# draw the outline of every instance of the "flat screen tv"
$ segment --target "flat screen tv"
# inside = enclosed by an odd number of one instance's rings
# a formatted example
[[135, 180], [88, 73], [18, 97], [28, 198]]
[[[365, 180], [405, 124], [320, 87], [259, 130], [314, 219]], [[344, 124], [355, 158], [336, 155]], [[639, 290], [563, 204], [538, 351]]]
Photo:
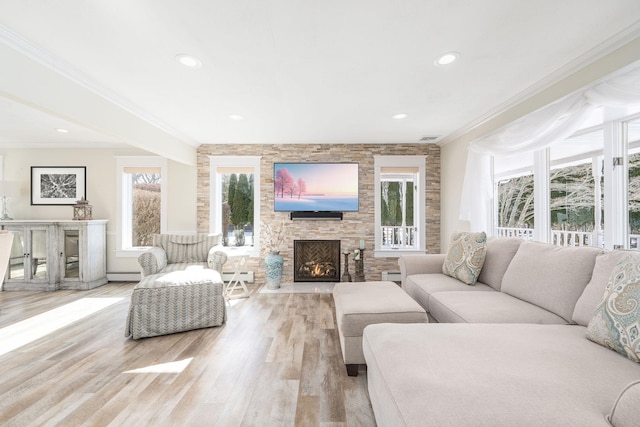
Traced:
[[359, 207], [358, 190], [358, 163], [274, 163], [274, 203], [275, 211], [294, 212], [308, 211], [315, 212], [339, 212], [358, 211]]

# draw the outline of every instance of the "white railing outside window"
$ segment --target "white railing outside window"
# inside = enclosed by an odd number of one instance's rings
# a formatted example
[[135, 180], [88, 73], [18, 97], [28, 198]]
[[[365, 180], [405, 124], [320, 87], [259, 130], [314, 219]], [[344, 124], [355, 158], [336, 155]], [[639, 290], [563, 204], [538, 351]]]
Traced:
[[498, 227], [498, 237], [517, 237], [521, 238], [525, 240], [533, 240], [533, 229], [527, 228], [503, 227]]
[[598, 238], [599, 234], [596, 232], [584, 232], [572, 231], [552, 230], [552, 244], [559, 246], [582, 246], [603, 247], [603, 240]]
[[399, 249], [414, 248], [417, 230], [417, 227], [413, 226], [383, 226], [381, 229], [381, 235], [382, 239], [381, 246], [384, 248]]
[[[565, 247], [570, 246], [576, 247], [581, 246], [604, 247], [604, 232], [584, 232], [572, 231], [552, 230], [552, 244]], [[533, 229], [526, 228], [498, 227], [498, 237], [518, 237], [527, 240], [533, 240]], [[630, 235], [630, 249], [638, 249], [638, 242], [640, 242], [640, 235]]]

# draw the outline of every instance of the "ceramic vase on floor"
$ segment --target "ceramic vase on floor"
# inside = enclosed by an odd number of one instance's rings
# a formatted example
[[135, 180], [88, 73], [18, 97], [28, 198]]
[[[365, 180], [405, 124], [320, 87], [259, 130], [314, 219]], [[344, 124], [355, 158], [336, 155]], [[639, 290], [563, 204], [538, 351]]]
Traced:
[[283, 257], [277, 252], [269, 252], [265, 258], [266, 280], [268, 290], [269, 289], [279, 289], [281, 282], [283, 266]]
[[0, 230], [0, 289], [1, 291], [10, 256], [14, 236], [11, 231], [4, 230]]

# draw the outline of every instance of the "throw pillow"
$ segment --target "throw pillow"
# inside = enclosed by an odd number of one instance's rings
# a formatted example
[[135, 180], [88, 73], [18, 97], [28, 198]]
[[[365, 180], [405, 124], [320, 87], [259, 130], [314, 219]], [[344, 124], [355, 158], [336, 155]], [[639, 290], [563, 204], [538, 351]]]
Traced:
[[640, 362], [640, 254], [633, 253], [621, 259], [613, 271], [604, 293], [603, 299], [597, 307], [592, 318], [589, 322], [586, 335], [588, 339], [616, 351], [634, 361]]
[[468, 285], [473, 285], [477, 280], [485, 260], [486, 252], [487, 240], [485, 232], [468, 233], [467, 231], [453, 234], [452, 242], [445, 259], [442, 270], [444, 274], [455, 278]]

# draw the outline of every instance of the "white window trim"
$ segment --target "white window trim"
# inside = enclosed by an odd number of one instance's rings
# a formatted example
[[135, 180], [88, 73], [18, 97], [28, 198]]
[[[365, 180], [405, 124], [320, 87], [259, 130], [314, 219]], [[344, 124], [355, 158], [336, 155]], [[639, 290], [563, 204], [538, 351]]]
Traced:
[[168, 180], [167, 161], [165, 158], [154, 156], [116, 156], [116, 207], [117, 211], [116, 248], [116, 257], [127, 257], [131, 258], [138, 257], [147, 247], [126, 247], [130, 245], [131, 228], [131, 212], [124, 210], [124, 206], [131, 206], [130, 200], [126, 204], [124, 199], [132, 197], [125, 188], [126, 182], [123, 182], [123, 172], [125, 167], [159, 167], [161, 171], [162, 182], [161, 187], [161, 233], [167, 233]]
[[218, 178], [217, 167], [249, 167], [253, 168], [254, 180], [254, 222], [253, 227], [254, 243], [254, 247], [226, 248], [229, 250], [242, 255], [247, 255], [251, 257], [260, 257], [260, 196], [261, 176], [260, 172], [261, 156], [209, 156], [210, 166], [210, 190], [209, 229], [211, 234], [222, 234], [222, 197], [221, 186], [222, 184]]
[[[425, 198], [426, 156], [422, 155], [405, 155], [392, 156], [374, 155], [374, 162], [375, 223], [374, 228], [375, 244], [374, 257], [378, 258], [395, 257], [405, 254], [426, 253], [426, 226], [425, 222], [426, 215]], [[391, 249], [382, 248], [380, 244], [381, 240], [381, 169], [385, 167], [397, 167], [418, 168], [418, 178], [416, 181], [417, 191], [414, 192], [414, 203], [417, 208], [415, 219], [418, 228], [416, 249]]]

